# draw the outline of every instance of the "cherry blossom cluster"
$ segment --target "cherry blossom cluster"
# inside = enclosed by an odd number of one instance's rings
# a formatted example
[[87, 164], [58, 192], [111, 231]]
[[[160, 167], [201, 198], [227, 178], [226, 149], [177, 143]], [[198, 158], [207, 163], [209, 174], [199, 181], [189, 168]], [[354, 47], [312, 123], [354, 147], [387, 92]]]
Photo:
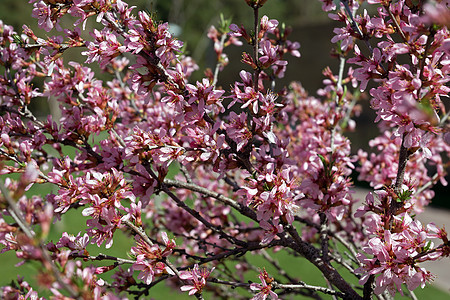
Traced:
[[[0, 252], [14, 251], [21, 262], [36, 261], [41, 269], [35, 280], [56, 299], [121, 299], [151, 296], [155, 285], [162, 283], [203, 300], [203, 296], [236, 298], [243, 297], [235, 288], [244, 289], [252, 299], [278, 298], [278, 294], [300, 295], [320, 299], [321, 293], [344, 299], [388, 299], [405, 285], [410, 292], [430, 281], [434, 276], [420, 264], [450, 256], [450, 247], [446, 230], [435, 223], [424, 225], [414, 218], [434, 199], [433, 185], [439, 181], [444, 185], [450, 151], [447, 109], [450, 53], [449, 10], [445, 2], [423, 4], [410, 1], [366, 1], [371, 8], [360, 12], [361, 1], [323, 1], [323, 9], [342, 26], [335, 29], [333, 56], [339, 58], [340, 70], [324, 69], [324, 86], [313, 97], [296, 81], [285, 87], [278, 85], [288, 66], [287, 55], [300, 58], [300, 43], [288, 40], [291, 29], [259, 12], [268, 0], [244, 0], [254, 18], [253, 27], [233, 23], [222, 16], [219, 25], [208, 30], [217, 62], [213, 69], [205, 69], [204, 78], [192, 80], [190, 76], [200, 68], [183, 50], [183, 43], [171, 35], [169, 25], [158, 20], [155, 13], [138, 11], [121, 0], [32, 0], [33, 16], [49, 36], [41, 39], [26, 25], [20, 34], [0, 21], [0, 191]], [[366, 90], [382, 135], [369, 142], [372, 153], [352, 148], [346, 133], [359, 127], [352, 118], [358, 114]], [[310, 261], [323, 275], [329, 286], [314, 286], [297, 279], [302, 276], [280, 265], [273, 256], [279, 253]], [[3, 298], [37, 299], [43, 291], [20, 278], [0, 290]], [[48, 239], [50, 233], [71, 212], [82, 217], [85, 227], [67, 229], [55, 242]], [[220, 86], [220, 72], [236, 58], [244, 64], [230, 88]], [[351, 177], [355, 172], [373, 188], [362, 205], [353, 195], [354, 186]], [[56, 110], [44, 118], [31, 105], [41, 97], [57, 104]], [[252, 49], [238, 58], [226, 54], [227, 47], [245, 45]], [[78, 50], [85, 58], [84, 62], [64, 61], [66, 49]], [[121, 247], [114, 241], [120, 231], [126, 234], [133, 246]], [[256, 255], [263, 257], [268, 265], [254, 265], [249, 257]], [[39, 195], [41, 184], [52, 185], [53, 193]], [[349, 272], [362, 289], [342, 277]], [[264, 267], [271, 266], [278, 272], [270, 275]], [[123, 255], [110, 255], [110, 248], [114, 248]]]
[[[370, 254], [369, 258], [361, 253], [357, 255], [363, 266], [356, 271], [364, 274], [359, 282], [365, 283], [370, 276], [377, 275], [375, 293], [380, 294], [387, 288], [393, 295], [398, 289], [402, 294], [401, 285], [405, 282], [408, 289], [413, 290], [419, 286], [424, 287], [426, 282], [433, 279], [433, 274], [417, 264], [429, 260], [436, 260], [444, 256], [448, 256], [450, 249], [447, 243], [447, 234], [444, 228], [439, 228], [431, 222], [424, 228], [420, 221], [412, 219], [408, 210], [393, 216], [386, 212], [386, 208], [391, 200], [389, 191], [375, 191], [375, 195], [370, 192], [366, 198], [366, 206], [354, 215], [358, 216], [364, 214], [366, 209], [375, 213], [367, 217], [365, 224], [366, 230], [372, 237], [363, 249], [365, 253]], [[441, 239], [444, 243], [441, 247], [435, 248], [431, 238]]]
[[[446, 84], [450, 79], [447, 66], [448, 56], [447, 44], [450, 37], [445, 18], [436, 18], [436, 9], [442, 9], [442, 16], [448, 15], [448, 3], [444, 1], [424, 4], [407, 1], [368, 1], [368, 4], [375, 5], [376, 13], [371, 17], [366, 9], [361, 14], [357, 13], [360, 5], [357, 1], [342, 1], [342, 6], [330, 18], [343, 23], [343, 27], [335, 29], [332, 41], [337, 42], [342, 53], [354, 52], [347, 62], [356, 65], [353, 75], [362, 91], [370, 87], [371, 107], [375, 110], [382, 134], [370, 142], [370, 146], [377, 150], [369, 155], [361, 149], [358, 153], [360, 166], [358, 179], [369, 182], [375, 190], [375, 195], [368, 194], [365, 205], [354, 216], [365, 217], [364, 224], [369, 240], [362, 250], [369, 256], [358, 254], [363, 266], [358, 271], [364, 274], [360, 282], [372, 282], [377, 274], [375, 293], [380, 294], [387, 288], [393, 295], [397, 289], [402, 293], [401, 284], [406, 283], [409, 290], [422, 286], [432, 278], [428, 271], [417, 264], [426, 260], [433, 260], [448, 255], [447, 236], [444, 229], [440, 229], [433, 224], [424, 226], [412, 218], [416, 213], [421, 212], [434, 196], [431, 186], [439, 180], [446, 186], [444, 157], [449, 155], [449, 144], [445, 142], [445, 126], [448, 116], [445, 105], [449, 90]], [[433, 236], [442, 239], [442, 245], [435, 252], [430, 240]], [[331, 1], [324, 1], [324, 10], [338, 9]]]

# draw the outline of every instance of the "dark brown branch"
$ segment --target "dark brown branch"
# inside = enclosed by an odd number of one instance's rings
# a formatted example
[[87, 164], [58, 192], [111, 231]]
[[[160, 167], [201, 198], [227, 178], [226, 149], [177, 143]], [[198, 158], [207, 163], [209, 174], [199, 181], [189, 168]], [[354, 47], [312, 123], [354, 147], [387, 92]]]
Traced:
[[401, 188], [404, 180], [405, 171], [408, 160], [412, 153], [404, 146], [405, 139], [406, 135], [403, 135], [399, 155], [399, 160], [397, 174], [395, 183], [394, 188], [395, 193], [398, 194], [401, 192]]
[[329, 238], [327, 233], [328, 231], [327, 221], [328, 222], [326, 215], [322, 212], [319, 213], [320, 219], [320, 231], [319, 229], [321, 244], [322, 257], [324, 261], [324, 262], [328, 264], [330, 259], [328, 255], [329, 251], [328, 246], [328, 240]]
[[419, 63], [420, 73], [419, 78], [420, 80], [424, 80], [423, 75], [425, 65], [428, 51], [431, 45], [433, 39], [436, 32], [431, 26], [430, 28], [430, 33], [427, 37], [427, 39], [424, 52], [422, 58]]
[[92, 256], [73, 254], [70, 256], [73, 258], [81, 258], [90, 260], [95, 261], [110, 260], [115, 261], [117, 265], [124, 264], [133, 264], [137, 261], [126, 259], [100, 253], [96, 256]]
[[374, 287], [375, 276], [374, 275], [370, 275], [367, 281], [364, 285], [363, 292], [363, 299], [366, 300], [371, 300], [372, 298], [373, 291]]
[[308, 260], [315, 265], [332, 284], [336, 286], [339, 290], [345, 294], [344, 299], [362, 299], [362, 298], [337, 271], [334, 267], [324, 262], [320, 255], [319, 250], [310, 244], [302, 240], [293, 226], [289, 225], [284, 226], [285, 230], [291, 235], [293, 239], [288, 245], [289, 247], [305, 257]]

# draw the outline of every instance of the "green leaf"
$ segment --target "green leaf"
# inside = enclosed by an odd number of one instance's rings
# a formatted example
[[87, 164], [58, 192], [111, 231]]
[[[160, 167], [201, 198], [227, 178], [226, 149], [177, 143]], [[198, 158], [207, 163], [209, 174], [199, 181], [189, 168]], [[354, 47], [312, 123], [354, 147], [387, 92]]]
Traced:
[[228, 34], [226, 33], [230, 32], [229, 26], [231, 25], [232, 18], [227, 18], [226, 20], [224, 16], [221, 12], [220, 16], [219, 27], [219, 32], [221, 32], [223, 34]]
[[18, 34], [13, 34], [12, 36], [14, 40], [15, 43], [21, 46], [23, 46], [25, 44], [23, 40], [22, 40]]
[[319, 157], [325, 168], [327, 167], [327, 162], [325, 158], [325, 157], [320, 154], [317, 154], [318, 158]]
[[425, 251], [429, 251], [431, 248], [432, 242], [430, 241], [429, 240], [425, 246], [424, 246], [423, 250]]
[[402, 203], [410, 199], [411, 199], [411, 195], [414, 193], [410, 190], [403, 190], [405, 191], [401, 191], [397, 196], [398, 196], [398, 199], [396, 199], [397, 202]]

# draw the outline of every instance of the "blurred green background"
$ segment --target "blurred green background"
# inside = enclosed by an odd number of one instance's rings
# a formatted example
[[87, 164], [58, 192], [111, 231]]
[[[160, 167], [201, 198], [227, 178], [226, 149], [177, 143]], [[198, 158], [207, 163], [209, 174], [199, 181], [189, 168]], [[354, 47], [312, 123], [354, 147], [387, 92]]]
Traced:
[[[317, 89], [322, 87], [322, 70], [328, 65], [337, 74], [337, 60], [328, 55], [332, 46], [330, 42], [334, 26], [329, 20], [326, 14], [321, 11], [321, 4], [318, 0], [309, 1], [287, 0], [271, 0], [261, 9], [261, 16], [265, 14], [282, 22], [294, 29], [290, 39], [301, 43], [301, 58], [290, 58], [286, 77], [279, 85], [295, 80], [302, 82], [303, 86], [314, 96]], [[246, 5], [244, 0], [162, 0], [158, 1], [146, 0], [130, 0], [128, 4], [157, 13], [158, 18], [163, 21], [168, 21], [172, 26], [181, 28], [180, 39], [187, 43], [187, 51], [201, 67], [215, 67], [215, 59], [211, 42], [205, 37], [209, 26], [218, 24], [220, 12], [227, 18], [232, 18], [233, 23], [249, 26], [253, 23], [252, 10]], [[38, 36], [58, 34], [54, 32], [47, 33], [37, 28], [36, 21], [31, 16], [32, 5], [25, 0], [0, 0], [0, 18], [7, 24], [12, 25], [19, 33], [23, 24], [30, 26]], [[288, 273], [298, 274], [299, 279], [314, 285], [325, 285], [322, 277], [311, 264], [299, 257], [294, 257], [282, 251], [273, 255]], [[18, 261], [13, 253], [0, 254], [0, 265], [2, 269], [0, 276], [0, 286], [7, 284], [18, 275], [23, 276], [32, 283], [36, 272], [36, 265], [29, 263], [17, 268], [14, 266]], [[51, 237], [55, 243], [64, 231], [76, 235], [85, 225], [86, 218], [81, 216], [81, 211], [74, 211], [64, 216], [61, 222], [54, 224]], [[357, 119], [359, 131], [351, 136], [355, 148], [360, 147], [367, 148], [366, 142], [378, 134], [373, 129], [374, 114], [367, 108], [368, 113]], [[226, 89], [233, 83], [239, 71], [246, 67], [239, 63], [242, 48], [232, 47], [226, 49], [231, 63], [220, 76], [219, 84]], [[90, 251], [93, 255], [101, 253], [125, 257], [133, 241], [124, 233], [116, 235], [113, 247], [109, 250], [91, 246]], [[180, 294], [159, 284], [152, 292], [151, 297], [155, 299], [188, 299], [187, 294]], [[426, 297], [438, 300], [449, 299], [449, 295], [430, 286], [425, 289], [415, 291], [420, 300]], [[253, 255], [247, 255], [246, 259], [259, 267], [265, 267], [269, 273], [276, 274], [276, 270], [265, 260]], [[33, 187], [29, 192], [44, 195], [54, 191], [50, 185]], [[43, 99], [39, 104], [39, 109], [44, 113], [48, 111], [47, 100]], [[85, 61], [76, 51], [68, 53], [70, 59]], [[435, 204], [449, 207], [445, 197], [436, 199]], [[200, 71], [193, 75], [197, 80], [203, 75]], [[95, 21], [91, 20], [88, 26], [95, 26]], [[66, 26], [70, 26], [71, 19], [67, 18]], [[256, 272], [251, 279], [256, 280]], [[444, 192], [449, 190], [443, 187]], [[395, 299], [404, 299], [399, 296]]]

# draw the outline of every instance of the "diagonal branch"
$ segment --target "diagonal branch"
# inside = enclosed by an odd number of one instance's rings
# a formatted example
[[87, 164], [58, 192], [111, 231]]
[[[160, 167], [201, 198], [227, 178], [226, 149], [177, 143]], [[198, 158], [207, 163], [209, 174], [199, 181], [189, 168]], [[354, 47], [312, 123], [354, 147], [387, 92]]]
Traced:
[[173, 186], [174, 187], [182, 188], [197, 192], [210, 197], [217, 199], [225, 205], [229, 206], [239, 211], [239, 212], [253, 220], [257, 221], [256, 213], [248, 207], [240, 203], [236, 202], [236, 201], [217, 192], [212, 191], [193, 183], [189, 183], [176, 180], [168, 179], [164, 179], [164, 183], [169, 187]]

